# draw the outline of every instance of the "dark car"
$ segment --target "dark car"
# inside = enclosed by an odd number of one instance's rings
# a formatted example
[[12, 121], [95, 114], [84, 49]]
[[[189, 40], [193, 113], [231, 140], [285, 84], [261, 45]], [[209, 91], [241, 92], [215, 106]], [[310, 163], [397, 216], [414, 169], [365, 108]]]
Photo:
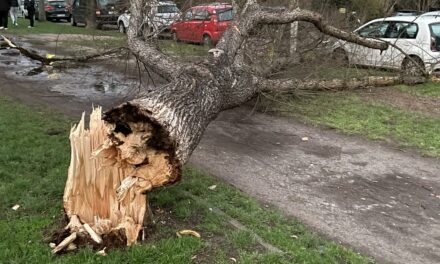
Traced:
[[68, 5], [66, 1], [61, 0], [54, 0], [46, 2], [45, 9], [46, 19], [49, 21], [54, 21], [52, 20], [58, 21], [61, 19], [69, 20], [70, 18], [70, 13]]
[[[102, 28], [103, 25], [117, 25], [117, 21], [119, 16], [122, 12], [121, 11], [121, 2], [118, 0], [96, 0], [96, 4], [97, 8], [95, 12], [96, 16], [96, 22], [98, 28]], [[70, 21], [72, 26], [76, 26], [78, 22], [79, 23], [86, 23], [87, 10], [86, 5], [87, 1], [91, 0], [74, 0], [71, 9], [71, 17]]]

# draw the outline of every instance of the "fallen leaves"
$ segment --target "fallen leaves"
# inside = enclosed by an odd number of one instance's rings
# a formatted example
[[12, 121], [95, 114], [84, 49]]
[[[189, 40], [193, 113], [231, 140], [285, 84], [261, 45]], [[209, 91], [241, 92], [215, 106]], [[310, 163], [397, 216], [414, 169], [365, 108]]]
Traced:
[[15, 204], [11, 209], [15, 211], [17, 211], [20, 207], [20, 205], [19, 204]]

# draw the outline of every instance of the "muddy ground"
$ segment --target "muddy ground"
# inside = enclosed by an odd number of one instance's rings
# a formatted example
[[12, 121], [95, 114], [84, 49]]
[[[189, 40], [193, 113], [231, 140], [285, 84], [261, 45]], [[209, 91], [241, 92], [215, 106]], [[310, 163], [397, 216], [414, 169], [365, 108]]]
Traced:
[[[394, 146], [378, 142], [372, 142], [355, 137], [343, 135], [332, 130], [307, 126], [295, 120], [256, 113], [249, 108], [245, 107], [224, 112], [209, 126], [199, 146], [193, 154], [191, 163], [257, 198], [264, 203], [273, 204], [288, 214], [297, 217], [322, 234], [352, 247], [359, 252], [372, 256], [380, 262], [393, 263], [440, 263], [440, 164], [438, 159], [425, 158], [412, 151], [403, 151]], [[9, 51], [1, 50], [0, 55], [0, 95], [5, 95], [27, 104], [49, 107], [72, 117], [79, 118], [82, 111], [91, 109], [92, 104], [108, 107], [132, 97], [139, 90], [152, 85], [145, 82], [140, 86], [134, 70], [122, 71], [120, 67], [109, 67], [104, 62], [83, 67], [66, 69], [60, 72], [42, 73], [30, 76], [25, 74], [37, 64]]]

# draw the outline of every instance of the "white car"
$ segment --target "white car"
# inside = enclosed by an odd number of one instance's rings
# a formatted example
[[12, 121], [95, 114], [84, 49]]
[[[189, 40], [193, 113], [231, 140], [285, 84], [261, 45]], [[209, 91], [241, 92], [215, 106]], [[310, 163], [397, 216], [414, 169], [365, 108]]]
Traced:
[[[146, 15], [145, 21], [149, 28], [150, 32], [157, 31], [162, 31], [167, 29], [172, 23], [180, 18], [180, 11], [174, 2], [170, 1], [156, 1], [151, 7], [149, 14]], [[129, 26], [130, 14], [127, 12], [121, 15], [120, 15], [117, 22], [120, 33], [125, 33]]]
[[[354, 31], [362, 37], [376, 39], [379, 41], [386, 41], [395, 45], [396, 47], [390, 45], [387, 50], [382, 51], [343, 41], [337, 41], [333, 49], [333, 57], [344, 60], [350, 64], [395, 69], [412, 70], [423, 67], [428, 73], [440, 70], [440, 12], [431, 12], [418, 16], [399, 16], [376, 19], [369, 22]], [[412, 58], [410, 59], [406, 57], [404, 53], [406, 54]], [[404, 52], [403, 54], [399, 49]]]

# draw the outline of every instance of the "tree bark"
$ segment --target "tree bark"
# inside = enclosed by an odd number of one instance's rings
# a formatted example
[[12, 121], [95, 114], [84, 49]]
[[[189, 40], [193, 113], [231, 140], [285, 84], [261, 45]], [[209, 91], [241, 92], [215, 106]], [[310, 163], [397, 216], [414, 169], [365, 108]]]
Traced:
[[97, 0], [85, 0], [87, 1], [86, 6], [86, 28], [91, 29], [96, 29], [98, 26], [96, 19], [97, 4], [96, 3]]
[[[143, 10], [145, 3], [141, 0], [131, 0], [131, 17], [128, 35], [128, 44], [134, 55], [148, 67], [165, 78], [169, 83], [156, 89], [142, 92], [138, 98], [109, 110], [100, 118], [99, 110], [93, 113], [91, 119], [90, 130], [85, 130], [83, 120], [71, 132], [72, 158], [64, 196], [64, 207], [70, 222], [68, 226], [72, 234], [77, 233], [79, 237], [84, 236], [92, 243], [99, 241], [93, 233], [94, 232], [103, 239], [102, 245], [112, 243], [130, 245], [136, 241], [141, 230], [147, 209], [147, 204], [145, 194], [152, 189], [177, 182], [181, 178], [182, 166], [187, 162], [200, 140], [207, 126], [222, 111], [239, 105], [249, 100], [262, 90], [261, 84], [265, 80], [253, 73], [245, 62], [243, 52], [246, 47], [245, 43], [252, 31], [265, 24], [289, 24], [295, 21], [305, 21], [313, 24], [324, 33], [373, 48], [386, 49], [388, 44], [362, 38], [327, 25], [319, 14], [304, 10], [296, 9], [292, 11], [266, 8], [262, 8], [254, 0], [248, 0], [241, 13], [232, 26], [227, 30], [209, 59], [197, 64], [187, 64], [179, 63], [163, 54], [142, 34]], [[87, 224], [93, 232], [83, 226]]]
[[46, 21], [45, 6], [45, 1], [43, 0], [39, 0], [38, 3], [38, 10], [39, 12], [38, 19], [41, 23], [41, 21]]

